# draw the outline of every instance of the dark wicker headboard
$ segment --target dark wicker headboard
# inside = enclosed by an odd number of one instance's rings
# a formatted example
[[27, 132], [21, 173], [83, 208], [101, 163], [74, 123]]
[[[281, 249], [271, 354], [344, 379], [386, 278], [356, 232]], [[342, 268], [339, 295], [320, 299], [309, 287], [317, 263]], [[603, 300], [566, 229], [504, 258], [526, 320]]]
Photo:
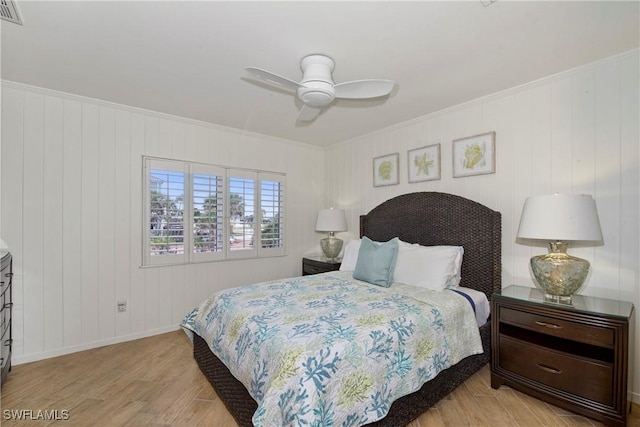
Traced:
[[434, 192], [416, 192], [395, 197], [384, 202], [365, 215], [360, 216], [360, 236], [366, 236], [373, 240], [384, 241], [397, 237], [404, 241], [428, 246], [439, 245], [455, 245], [464, 247], [464, 252], [460, 285], [482, 291], [490, 298], [493, 292], [501, 289], [501, 213], [473, 201], [456, 195]]

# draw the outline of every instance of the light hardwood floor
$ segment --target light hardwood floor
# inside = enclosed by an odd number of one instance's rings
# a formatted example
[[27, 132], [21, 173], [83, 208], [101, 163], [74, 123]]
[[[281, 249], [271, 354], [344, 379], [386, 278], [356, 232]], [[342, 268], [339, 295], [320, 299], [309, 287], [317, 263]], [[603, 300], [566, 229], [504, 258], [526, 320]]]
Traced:
[[[16, 426], [136, 426], [195, 426], [232, 427], [237, 425], [198, 368], [192, 356], [191, 344], [183, 332], [177, 331], [152, 337], [90, 350], [37, 362], [15, 366], [2, 388], [0, 396], [0, 423], [3, 427]], [[503, 386], [498, 391], [490, 388], [490, 371], [488, 365], [408, 426], [413, 427], [440, 426], [524, 426], [602, 426], [597, 422], [565, 411]], [[640, 427], [640, 406], [635, 404], [629, 426]], [[14, 419], [18, 415], [31, 418], [25, 421]], [[56, 417], [68, 419], [47, 420], [41, 418]]]

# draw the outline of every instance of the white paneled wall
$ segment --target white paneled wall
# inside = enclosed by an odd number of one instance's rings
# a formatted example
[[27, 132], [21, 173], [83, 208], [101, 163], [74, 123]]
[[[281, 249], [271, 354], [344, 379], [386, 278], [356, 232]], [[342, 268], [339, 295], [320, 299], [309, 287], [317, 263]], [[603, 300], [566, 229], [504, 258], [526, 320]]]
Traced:
[[[639, 55], [637, 50], [539, 81], [461, 105], [331, 147], [326, 154], [327, 195], [334, 206], [347, 208], [352, 235], [357, 235], [357, 217], [390, 197], [416, 191], [437, 191], [454, 193], [478, 201], [502, 213], [503, 286], [514, 284], [533, 286], [528, 268], [530, 256], [547, 252], [544, 244], [534, 247], [515, 241], [523, 203], [527, 196], [559, 192], [592, 194], [596, 201], [605, 242], [600, 246], [570, 247], [569, 252], [592, 262], [591, 273], [580, 292], [584, 294], [633, 301], [640, 310], [640, 245], [640, 226]], [[452, 179], [451, 143], [453, 139], [482, 133], [496, 130], [496, 174]], [[441, 143], [442, 179], [409, 185], [407, 174], [407, 150], [435, 143]], [[400, 152], [400, 185], [374, 188], [372, 180], [372, 157]], [[640, 369], [635, 369], [634, 399], [640, 403]], [[636, 315], [636, 349], [640, 339], [640, 316]], [[640, 352], [636, 351], [634, 365], [640, 367]]]
[[[247, 283], [301, 274], [301, 256], [317, 243], [318, 236], [314, 231], [316, 211], [322, 207], [324, 166], [319, 148], [46, 90], [3, 81], [2, 94], [2, 115], [0, 235], [14, 255], [13, 361], [20, 363], [175, 329], [186, 313], [209, 294], [220, 289]], [[287, 173], [286, 256], [259, 260], [240, 260], [166, 267], [140, 268], [142, 253], [142, 155], [173, 158], [243, 168], [251, 168]], [[117, 313], [117, 300], [128, 300], [128, 311]]]

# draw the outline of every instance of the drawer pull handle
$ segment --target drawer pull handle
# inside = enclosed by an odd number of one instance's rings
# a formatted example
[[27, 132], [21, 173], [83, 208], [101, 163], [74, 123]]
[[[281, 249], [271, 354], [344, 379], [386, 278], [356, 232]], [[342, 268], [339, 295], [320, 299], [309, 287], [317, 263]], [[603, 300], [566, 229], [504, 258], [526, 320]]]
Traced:
[[563, 371], [558, 369], [554, 368], [539, 364], [536, 365], [542, 370], [546, 372], [554, 374], [559, 374], [557, 375], [563, 374]]
[[562, 326], [550, 323], [548, 323], [540, 321], [536, 321], [535, 323], [540, 326], [546, 327], [552, 329], [561, 329], [564, 327]]

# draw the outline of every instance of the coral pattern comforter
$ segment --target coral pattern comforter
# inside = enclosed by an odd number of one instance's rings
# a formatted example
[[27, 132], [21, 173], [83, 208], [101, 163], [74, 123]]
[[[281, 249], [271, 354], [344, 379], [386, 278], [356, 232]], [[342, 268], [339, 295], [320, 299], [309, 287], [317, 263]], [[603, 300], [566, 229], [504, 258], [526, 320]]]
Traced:
[[482, 352], [482, 346], [473, 310], [465, 298], [451, 291], [439, 292], [397, 284], [383, 288], [352, 279], [350, 272], [332, 272], [318, 275], [299, 277], [234, 288], [212, 295], [186, 317], [182, 325], [188, 334], [195, 333], [205, 339], [214, 353], [245, 386], [259, 406], [252, 419], [255, 426], [358, 426], [383, 418], [394, 400], [417, 390], [427, 381], [467, 356]]

